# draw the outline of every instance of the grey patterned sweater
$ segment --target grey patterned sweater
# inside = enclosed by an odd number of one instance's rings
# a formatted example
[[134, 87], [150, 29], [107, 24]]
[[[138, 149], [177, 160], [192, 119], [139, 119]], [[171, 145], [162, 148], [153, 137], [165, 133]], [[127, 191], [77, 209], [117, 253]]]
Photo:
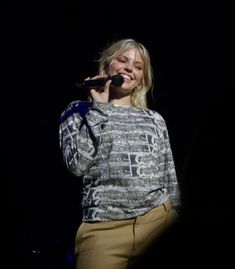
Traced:
[[111, 104], [103, 104], [95, 102], [79, 101], [72, 101], [62, 114], [59, 131], [60, 139], [60, 146], [64, 160], [69, 170], [75, 175], [82, 178], [83, 182], [83, 196], [82, 200], [83, 216], [83, 221], [103, 221], [127, 219], [144, 214], [154, 207], [160, 205], [170, 197], [173, 207], [180, 206], [180, 195], [173, 158], [169, 140], [167, 128], [164, 120], [159, 113], [148, 109], [138, 109], [127, 106], [118, 106]]

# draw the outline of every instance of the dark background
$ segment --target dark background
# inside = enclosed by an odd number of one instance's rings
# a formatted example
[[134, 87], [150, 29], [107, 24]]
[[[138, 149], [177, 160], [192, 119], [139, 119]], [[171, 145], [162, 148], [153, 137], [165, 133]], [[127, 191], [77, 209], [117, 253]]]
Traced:
[[181, 190], [183, 205], [182, 216], [178, 224], [173, 227], [147, 255], [140, 267], [146, 269], [146, 260], [153, 263], [152, 268], [158, 268], [158, 265], [187, 267], [204, 265], [221, 264], [225, 269], [232, 260], [232, 254], [227, 244], [233, 243], [233, 171], [232, 100], [232, 94], [235, 85], [234, 76], [234, 17], [231, 6], [225, 4], [169, 4], [161, 5], [145, 2], [90, 2], [86, 1], [48, 2], [16, 2], [10, 1], [1, 7], [2, 72], [3, 86], [1, 90], [2, 142], [2, 222], [5, 226], [2, 230], [2, 246], [6, 263], [11, 268], [16, 264], [19, 268], [44, 269], [73, 268], [73, 246], [76, 230], [81, 220], [80, 197], [80, 182], [68, 172], [63, 164], [58, 142], [58, 126], [60, 114], [67, 104], [73, 100], [83, 98], [87, 94], [76, 89], [75, 83], [80, 82], [86, 77], [96, 74], [97, 67], [94, 61], [103, 47], [107, 42], [121, 38], [134, 38], [145, 45], [150, 52], [155, 76], [155, 88], [153, 96], [149, 96], [149, 106], [161, 113], [167, 122]]

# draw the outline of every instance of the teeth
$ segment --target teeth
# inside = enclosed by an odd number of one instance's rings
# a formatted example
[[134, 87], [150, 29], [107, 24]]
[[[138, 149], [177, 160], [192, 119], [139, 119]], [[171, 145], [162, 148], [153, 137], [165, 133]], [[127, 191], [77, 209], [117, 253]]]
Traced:
[[128, 75], [124, 74], [121, 75], [125, 78], [123, 79], [131, 80], [131, 79]]

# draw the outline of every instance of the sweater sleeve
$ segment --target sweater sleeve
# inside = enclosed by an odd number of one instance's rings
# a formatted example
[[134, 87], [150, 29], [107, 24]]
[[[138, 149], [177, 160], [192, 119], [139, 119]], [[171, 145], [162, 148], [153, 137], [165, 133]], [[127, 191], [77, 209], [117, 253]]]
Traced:
[[181, 206], [180, 191], [176, 173], [175, 165], [171, 148], [168, 131], [167, 128], [165, 121], [162, 117], [161, 115], [157, 114], [157, 116], [158, 120], [155, 119], [157, 123], [159, 132], [159, 136], [161, 137], [161, 144], [160, 157], [159, 155], [161, 166], [161, 170], [164, 184], [168, 191], [172, 206], [179, 214]]
[[180, 197], [180, 193], [179, 186], [176, 173], [174, 161], [172, 152], [169, 139], [167, 128], [164, 131], [164, 138], [165, 136], [164, 143], [163, 157], [164, 161], [164, 183], [168, 190], [170, 197], [171, 203], [174, 209], [178, 212], [180, 211], [181, 204]]
[[88, 171], [92, 164], [97, 153], [99, 145], [100, 139], [100, 135], [103, 123], [107, 121], [107, 118], [104, 110], [100, 109], [99, 104], [94, 102], [93, 103], [84, 101], [75, 101], [70, 103], [66, 109], [62, 112], [60, 120], [59, 133], [59, 138], [60, 148], [62, 152], [63, 159], [67, 167], [70, 172], [77, 176], [83, 176]]

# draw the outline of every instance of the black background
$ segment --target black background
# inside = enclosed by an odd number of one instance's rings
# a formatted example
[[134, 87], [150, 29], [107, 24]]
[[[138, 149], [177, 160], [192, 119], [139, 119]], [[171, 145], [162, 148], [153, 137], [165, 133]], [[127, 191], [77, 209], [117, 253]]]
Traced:
[[[81, 220], [80, 197], [80, 182], [68, 172], [63, 164], [58, 142], [58, 125], [60, 114], [70, 101], [86, 97], [86, 93], [78, 91], [74, 85], [88, 76], [96, 74], [97, 66], [94, 60], [107, 42], [121, 38], [134, 38], [145, 45], [150, 52], [155, 76], [155, 89], [153, 96], [149, 96], [149, 106], [161, 113], [167, 122], [180, 185], [182, 193], [183, 209], [183, 216], [179, 222], [145, 258], [152, 263], [152, 269], [160, 265], [181, 266], [221, 264], [226, 268], [228, 263], [232, 261], [231, 250], [226, 246], [232, 242], [233, 192], [233, 178], [232, 94], [235, 85], [234, 78], [234, 18], [231, 6], [224, 4], [169, 4], [161, 5], [145, 2], [91, 2], [85, 1], [49, 2], [17, 2], [10, 1], [1, 8], [2, 71], [3, 85], [1, 92], [2, 140], [2, 195], [3, 199], [2, 222], [5, 226], [1, 233], [6, 240], [2, 244], [9, 269], [16, 263], [20, 268], [73, 268], [73, 243], [76, 230]], [[143, 260], [143, 268], [147, 267]]]

